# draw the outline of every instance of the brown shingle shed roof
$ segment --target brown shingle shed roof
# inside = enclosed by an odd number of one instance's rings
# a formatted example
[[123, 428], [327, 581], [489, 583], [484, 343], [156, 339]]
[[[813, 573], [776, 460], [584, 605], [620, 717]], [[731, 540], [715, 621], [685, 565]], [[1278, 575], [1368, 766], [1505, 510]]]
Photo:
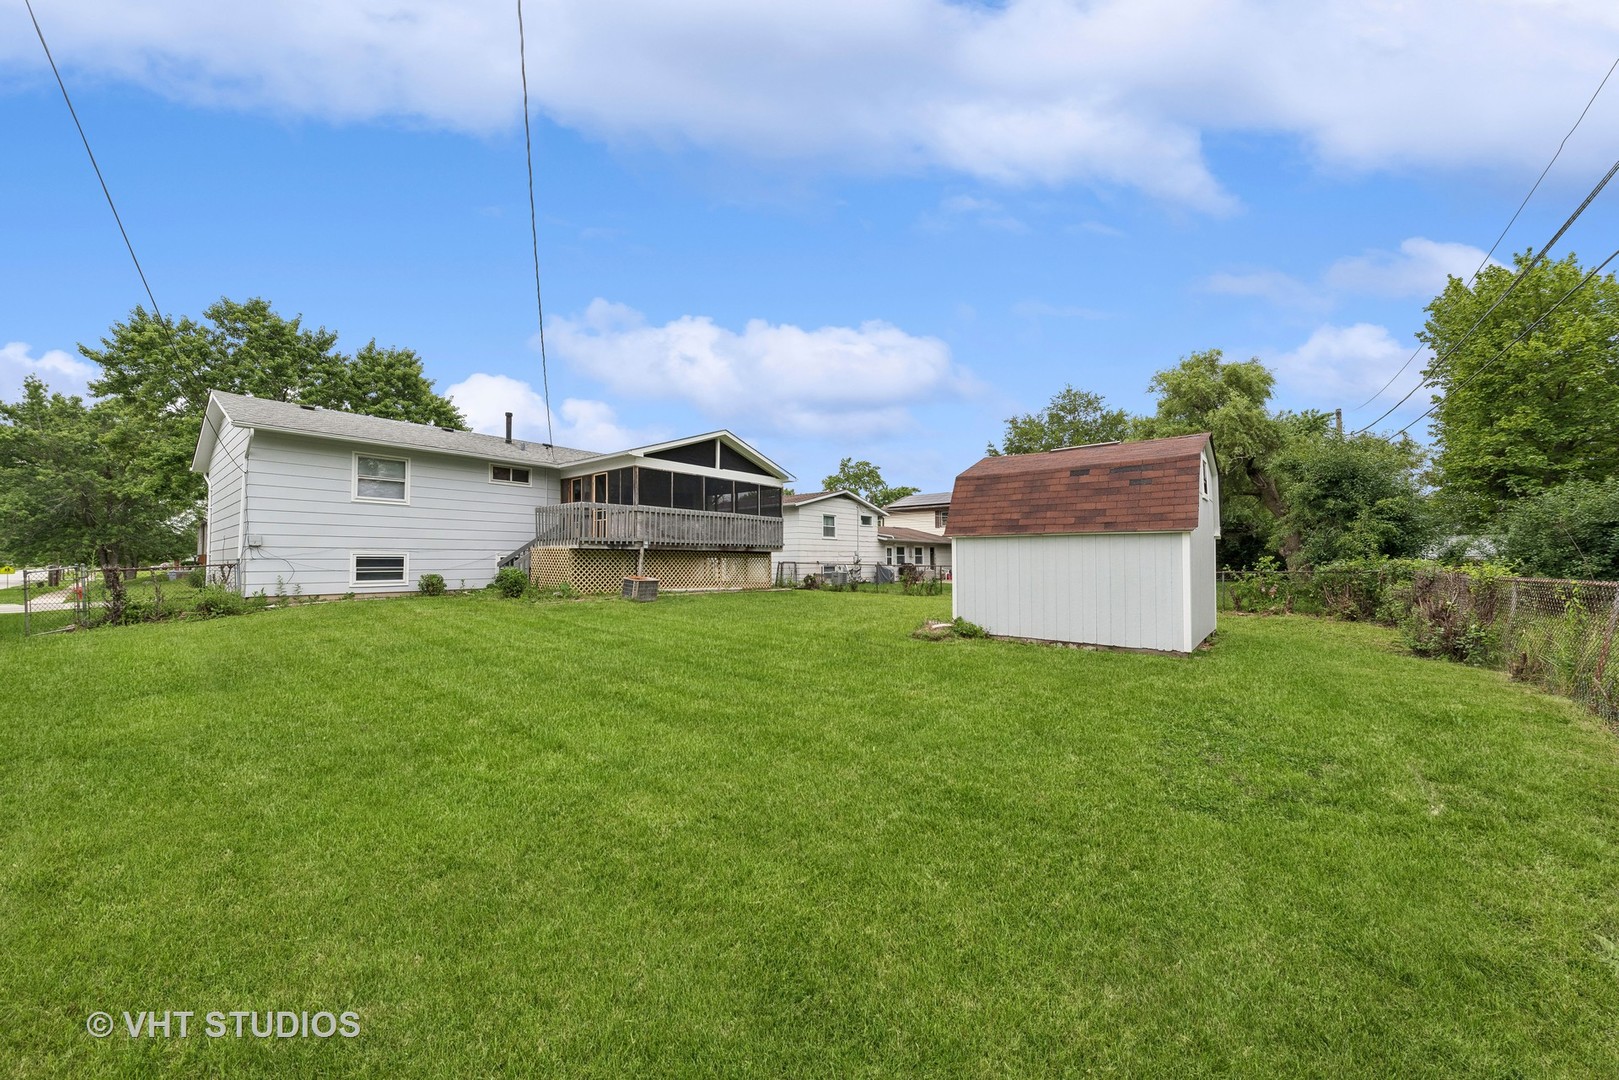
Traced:
[[1033, 454], [987, 457], [956, 477], [948, 532], [952, 537], [1117, 532], [1158, 532], [1191, 531], [1198, 525], [1202, 450], [1211, 443], [1207, 433], [1179, 437], [1083, 447]]

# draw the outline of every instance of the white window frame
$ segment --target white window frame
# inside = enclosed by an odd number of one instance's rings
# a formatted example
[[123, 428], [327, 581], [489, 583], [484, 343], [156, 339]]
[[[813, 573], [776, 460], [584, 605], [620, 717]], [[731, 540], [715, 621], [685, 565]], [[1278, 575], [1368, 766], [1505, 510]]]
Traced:
[[[411, 504], [411, 458], [394, 455], [355, 451], [352, 456], [351, 473], [351, 501], [397, 506]], [[404, 487], [404, 498], [399, 500], [382, 498], [371, 496], [362, 496], [359, 492], [360, 476], [358, 462], [361, 457], [403, 462], [405, 466]], [[379, 479], [372, 476], [366, 479]]]
[[923, 549], [920, 545], [913, 548], [914, 556], [914, 565], [923, 565]]
[[[489, 482], [493, 484], [528, 487], [532, 487], [532, 467], [520, 466], [489, 462]], [[504, 468], [515, 472], [520, 469], [526, 475], [524, 480], [502, 480], [495, 477], [494, 472], [496, 468]]]
[[[350, 588], [406, 588], [411, 581], [409, 553], [401, 551], [350, 551]], [[357, 561], [361, 558], [399, 558], [402, 562], [402, 575], [398, 581], [359, 580], [357, 576]]]
[[1207, 461], [1205, 458], [1201, 463], [1201, 475], [1202, 493], [1201, 497], [1203, 501], [1212, 501], [1209, 472]]
[[836, 515], [830, 514], [822, 514], [822, 538], [836, 538]]
[[886, 565], [894, 565], [894, 547], [890, 545], [885, 546]]
[[860, 524], [867, 527], [873, 525], [873, 516], [868, 514], [862, 514], [860, 517]]

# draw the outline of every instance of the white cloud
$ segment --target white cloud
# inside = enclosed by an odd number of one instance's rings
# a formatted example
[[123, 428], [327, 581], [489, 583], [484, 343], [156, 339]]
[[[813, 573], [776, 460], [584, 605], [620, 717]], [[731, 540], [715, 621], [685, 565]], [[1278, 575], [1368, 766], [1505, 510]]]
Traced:
[[1444, 288], [1448, 277], [1455, 276], [1466, 282], [1485, 259], [1485, 251], [1467, 244], [1435, 241], [1422, 237], [1412, 237], [1402, 242], [1398, 252], [1370, 251], [1362, 255], [1338, 260], [1325, 273], [1324, 282], [1336, 290], [1384, 296], [1432, 298]]
[[[512, 411], [514, 437], [540, 442], [548, 438], [545, 398], [528, 383], [505, 375], [475, 373], [448, 388], [445, 394], [461, 409], [473, 431], [498, 435], [504, 435], [504, 412]], [[551, 417], [555, 444], [578, 449], [606, 452], [644, 444], [656, 440], [656, 433], [640, 432], [620, 425], [611, 406], [601, 401], [567, 398]]]
[[1223, 272], [1212, 275], [1201, 284], [1204, 289], [1215, 294], [1262, 299], [1282, 307], [1303, 310], [1323, 309], [1331, 305], [1331, 300], [1320, 290], [1282, 272], [1270, 270], [1260, 270], [1246, 273]]
[[[1005, 185], [1087, 183], [1133, 188], [1168, 202], [1218, 212], [1235, 205], [1203, 155], [1203, 139], [1235, 132], [1295, 138], [1331, 168], [1536, 168], [1619, 48], [1619, 9], [1608, 0], [1507, 0], [1416, 4], [1347, 0], [1278, 5], [1261, 0], [1015, 0], [980, 7], [944, 0], [705, 0], [677, 5], [653, 0], [531, 0], [527, 8], [530, 85], [539, 110], [598, 138], [700, 148], [772, 162], [868, 173], [941, 169]], [[517, 113], [515, 23], [510, 7], [435, 0], [381, 0], [361, 5], [278, 0], [248, 5], [202, 0], [84, 0], [43, 11], [45, 29], [72, 79], [127, 80], [183, 101], [348, 121], [391, 119], [474, 132], [511, 129]], [[0, 67], [47, 76], [26, 19], [0, 23]], [[1594, 135], [1571, 142], [1563, 163], [1574, 170], [1606, 163], [1607, 144]], [[1619, 103], [1603, 98], [1581, 134], [1611, 130]]]
[[[1416, 346], [1397, 341], [1385, 327], [1365, 322], [1347, 326], [1325, 325], [1318, 327], [1300, 347], [1276, 357], [1271, 366], [1291, 398], [1301, 404], [1323, 408], [1342, 407], [1348, 414], [1379, 389], [1411, 358]], [[1367, 420], [1398, 400], [1398, 396], [1415, 385], [1431, 354], [1424, 348], [1390, 388], [1391, 395], [1373, 412], [1368, 409]], [[1417, 411], [1429, 402], [1420, 392], [1411, 399]]]
[[1029, 232], [1028, 225], [1010, 213], [997, 200], [956, 194], [942, 199], [937, 212], [922, 215], [921, 224], [924, 228], [937, 230], [949, 227], [953, 219], [966, 218], [984, 227], [1015, 233]]
[[548, 344], [577, 370], [606, 384], [614, 392], [625, 396], [673, 399], [692, 405], [716, 423], [802, 435], [868, 435], [910, 427], [910, 405], [968, 396], [976, 386], [970, 375], [953, 362], [948, 345], [935, 338], [913, 336], [888, 323], [873, 320], [856, 327], [824, 327], [813, 330], [751, 319], [740, 332], [719, 326], [706, 316], [683, 316], [658, 327], [627, 306], [598, 299], [577, 319], [557, 319], [548, 330]]
[[0, 400], [14, 400], [19, 398], [25, 377], [33, 374], [45, 382], [52, 391], [72, 395], [85, 395], [88, 381], [98, 373], [98, 367], [62, 350], [47, 350], [38, 356], [34, 356], [27, 342], [10, 342], [0, 348]]

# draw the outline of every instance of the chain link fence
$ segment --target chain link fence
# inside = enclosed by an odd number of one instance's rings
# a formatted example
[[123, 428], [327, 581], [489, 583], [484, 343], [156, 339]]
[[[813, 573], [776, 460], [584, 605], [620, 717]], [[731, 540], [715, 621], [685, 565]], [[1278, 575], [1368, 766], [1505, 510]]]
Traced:
[[884, 563], [833, 563], [782, 561], [775, 566], [774, 583], [777, 588], [803, 588], [874, 593], [879, 592], [910, 593], [924, 595], [942, 595], [947, 590], [951, 574], [950, 567], [910, 564], [889, 565]]
[[1218, 601], [1221, 612], [1296, 613], [1382, 623], [1398, 627], [1406, 644], [1416, 652], [1497, 668], [1518, 679], [1575, 700], [1609, 722], [1619, 722], [1619, 661], [1615, 641], [1619, 626], [1619, 583], [1511, 577], [1487, 569], [1465, 570], [1391, 562], [1382, 568], [1349, 570], [1221, 572], [1218, 576]]
[[246, 603], [236, 589], [236, 563], [217, 563], [204, 566], [164, 565], [108, 569], [75, 566], [23, 570], [22, 595], [22, 634], [32, 636], [111, 623], [127, 624], [184, 617], [231, 613]]

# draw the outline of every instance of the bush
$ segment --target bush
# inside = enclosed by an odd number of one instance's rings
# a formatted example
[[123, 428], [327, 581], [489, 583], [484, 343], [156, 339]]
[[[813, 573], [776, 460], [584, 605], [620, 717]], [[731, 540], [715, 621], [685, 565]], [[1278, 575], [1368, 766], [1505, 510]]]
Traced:
[[523, 596], [529, 587], [529, 580], [523, 571], [516, 567], [506, 567], [499, 570], [493, 579], [492, 586], [501, 596], [508, 598], [517, 598]]
[[1398, 624], [1406, 646], [1419, 655], [1445, 658], [1471, 664], [1489, 663], [1499, 650], [1498, 607], [1502, 592], [1501, 583], [1508, 575], [1504, 568], [1486, 565], [1453, 569], [1422, 567], [1414, 573], [1409, 583], [1395, 588], [1394, 599], [1403, 608]]
[[[200, 615], [207, 618], [242, 614], [251, 609], [248, 600], [222, 585], [216, 584], [207, 586], [200, 591], [193, 602], [193, 608]], [[256, 598], [261, 602], [259, 606], [263, 606], [262, 597]]]
[[184, 577], [185, 584], [194, 589], [203, 589], [207, 584], [207, 571], [205, 566], [197, 566], [188, 571]]
[[979, 625], [957, 616], [952, 623], [952, 628], [956, 636], [963, 638], [980, 638], [989, 636], [987, 630]]
[[440, 596], [444, 594], [447, 588], [443, 576], [436, 573], [420, 575], [418, 582], [418, 590], [422, 595], [431, 596]]

